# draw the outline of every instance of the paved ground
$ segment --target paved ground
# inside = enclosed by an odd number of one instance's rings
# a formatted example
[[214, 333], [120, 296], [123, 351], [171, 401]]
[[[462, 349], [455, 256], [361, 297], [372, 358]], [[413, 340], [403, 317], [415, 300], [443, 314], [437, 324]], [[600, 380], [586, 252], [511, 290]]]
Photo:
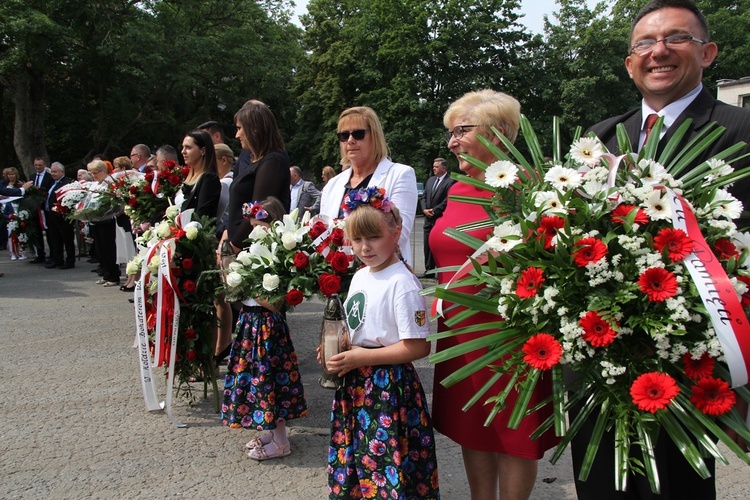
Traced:
[[[323, 311], [321, 303], [306, 303], [288, 317], [300, 364], [311, 415], [291, 424], [292, 456], [261, 463], [245, 458], [242, 445], [255, 433], [222, 428], [209, 399], [191, 408], [176, 399], [175, 415], [190, 426], [183, 429], [174, 428], [164, 414], [146, 412], [139, 383], [136, 350], [132, 348], [134, 333], [132, 306], [127, 302], [128, 294], [95, 285], [91, 265], [80, 262], [74, 270], [49, 270], [22, 262], [10, 262], [8, 252], [0, 251], [0, 324], [0, 484], [1, 498], [189, 498], [316, 499], [325, 497], [325, 463], [331, 393], [317, 386], [318, 367], [314, 352]], [[438, 436], [437, 446], [442, 496], [448, 500], [469, 498], [459, 448], [443, 436]], [[567, 455], [555, 466], [541, 460], [538, 483], [532, 499], [574, 499], [571, 465]], [[735, 458], [730, 466], [718, 467], [719, 498], [747, 498], [750, 486], [747, 470]], [[429, 396], [431, 392], [432, 369], [424, 359], [416, 364]], [[421, 240], [414, 253], [421, 255]]]

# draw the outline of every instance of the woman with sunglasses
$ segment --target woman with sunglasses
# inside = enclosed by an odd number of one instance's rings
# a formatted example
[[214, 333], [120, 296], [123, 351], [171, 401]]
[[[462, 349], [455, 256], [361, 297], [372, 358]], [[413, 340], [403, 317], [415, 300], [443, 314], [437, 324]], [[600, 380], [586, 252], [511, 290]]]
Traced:
[[327, 183], [322, 192], [320, 214], [335, 218], [343, 218], [341, 203], [350, 190], [376, 186], [383, 187], [402, 215], [402, 229], [399, 245], [403, 258], [409, 265], [413, 265], [410, 244], [410, 234], [413, 228], [418, 197], [415, 172], [410, 166], [392, 162], [388, 157], [388, 150], [383, 130], [377, 115], [371, 108], [362, 106], [350, 108], [342, 112], [338, 120], [337, 134], [340, 144], [341, 162], [342, 166], [350, 166]]
[[[531, 494], [537, 474], [537, 460], [558, 441], [550, 431], [534, 441], [529, 436], [550, 415], [549, 406], [523, 419], [518, 430], [508, 429], [507, 424], [515, 402], [515, 395], [509, 396], [506, 408], [497, 414], [490, 426], [483, 425], [494, 407], [482, 404], [482, 399], [465, 412], [461, 409], [495, 373], [487, 367], [447, 389], [439, 383], [460, 368], [476, 360], [482, 353], [473, 351], [436, 365], [433, 389], [433, 427], [460, 445], [472, 499], [527, 499]], [[504, 148], [500, 140], [492, 131], [493, 126], [512, 142], [516, 139], [519, 127], [520, 105], [512, 96], [489, 90], [468, 93], [452, 104], [444, 115], [445, 134], [449, 148], [456, 156], [461, 171], [470, 177], [484, 182], [485, 172], [469, 163], [462, 155], [466, 155], [490, 164], [497, 159], [476, 137], [480, 134], [499, 147]], [[482, 206], [456, 201], [452, 196], [468, 196], [476, 198], [490, 198], [492, 193], [457, 181], [450, 189], [447, 205], [442, 217], [437, 220], [428, 240], [438, 267], [461, 266], [473, 253], [473, 249], [444, 234], [447, 229], [489, 218]], [[499, 320], [496, 314], [479, 313], [449, 328], [444, 321], [461, 312], [463, 308], [449, 309], [445, 304], [445, 318], [438, 321], [438, 332], [469, 327]], [[456, 345], [474, 340], [492, 332], [479, 330], [438, 340], [435, 348], [439, 352]], [[542, 379], [528, 407], [533, 407], [551, 392], [550, 380]], [[494, 230], [491, 226], [468, 231], [471, 236], [485, 241]], [[510, 375], [503, 375], [486, 394], [497, 394], [507, 385]], [[438, 283], [445, 284], [452, 278], [454, 272], [443, 272], [438, 274]], [[471, 294], [480, 292], [479, 288], [467, 286], [454, 289], [460, 292]]]

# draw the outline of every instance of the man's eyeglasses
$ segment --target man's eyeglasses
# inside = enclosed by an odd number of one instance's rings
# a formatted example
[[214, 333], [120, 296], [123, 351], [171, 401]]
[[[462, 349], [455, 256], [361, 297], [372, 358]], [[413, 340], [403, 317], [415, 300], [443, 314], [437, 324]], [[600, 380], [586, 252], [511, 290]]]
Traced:
[[141, 156], [137, 153], [133, 153], [129, 155], [130, 157], [131, 158], [135, 156]]
[[672, 35], [659, 40], [651, 39], [647, 39], [637, 42], [630, 47], [630, 53], [642, 56], [651, 53], [659, 42], [663, 42], [666, 48], [671, 49], [676, 49], [687, 45], [692, 42], [698, 43], [702, 45], [708, 43], [691, 35], [683, 34], [676, 35]]
[[368, 130], [366, 129], [356, 129], [358, 130], [338, 132], [337, 135], [340, 142], [347, 142], [351, 136], [357, 141], [363, 140]]
[[455, 137], [457, 140], [462, 138], [466, 133], [467, 129], [477, 127], [480, 125], [460, 125], [455, 127], [451, 130], [445, 130], [444, 135], [446, 142], [450, 141], [451, 137]]

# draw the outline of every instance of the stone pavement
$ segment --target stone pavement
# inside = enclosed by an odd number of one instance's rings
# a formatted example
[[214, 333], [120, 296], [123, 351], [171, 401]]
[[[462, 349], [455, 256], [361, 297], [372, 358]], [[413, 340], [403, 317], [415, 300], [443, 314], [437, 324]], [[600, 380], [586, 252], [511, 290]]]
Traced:
[[[221, 425], [209, 398], [189, 408], [182, 399], [174, 399], [174, 414], [189, 426], [182, 429], [174, 427], [163, 413], [146, 412], [138, 376], [137, 353], [133, 346], [134, 331], [132, 307], [127, 301], [129, 294], [96, 285], [91, 265], [79, 261], [75, 270], [48, 270], [38, 265], [10, 261], [8, 251], [0, 251], [0, 324], [0, 484], [0, 498], [188, 498], [315, 499], [327, 497], [325, 467], [331, 392], [318, 387], [315, 355], [323, 304], [306, 302], [289, 315], [289, 322], [299, 359], [310, 411], [308, 417], [290, 423], [292, 456], [260, 463], [245, 457], [243, 444], [256, 434], [250, 431], [230, 430]], [[444, 500], [469, 498], [459, 447], [443, 436], [436, 436], [441, 488]], [[567, 453], [556, 466], [542, 459], [534, 499], [575, 499], [570, 461]], [[735, 457], [729, 466], [718, 466], [719, 498], [747, 498], [750, 486], [747, 470]], [[415, 363], [430, 398], [433, 371], [426, 359]], [[162, 383], [157, 389], [162, 398], [167, 391]]]

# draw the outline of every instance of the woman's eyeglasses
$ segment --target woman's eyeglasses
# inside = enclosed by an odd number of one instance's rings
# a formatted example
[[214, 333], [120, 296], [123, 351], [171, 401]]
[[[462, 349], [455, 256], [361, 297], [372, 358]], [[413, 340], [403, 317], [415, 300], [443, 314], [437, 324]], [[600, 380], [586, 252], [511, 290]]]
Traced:
[[351, 136], [357, 141], [363, 140], [368, 130], [366, 129], [357, 129], [359, 130], [337, 132], [337, 135], [340, 142], [347, 142]]
[[451, 137], [455, 137], [457, 140], [462, 138], [466, 133], [467, 129], [476, 127], [479, 125], [460, 125], [455, 127], [451, 130], [445, 130], [444, 135], [446, 142], [450, 141]]

